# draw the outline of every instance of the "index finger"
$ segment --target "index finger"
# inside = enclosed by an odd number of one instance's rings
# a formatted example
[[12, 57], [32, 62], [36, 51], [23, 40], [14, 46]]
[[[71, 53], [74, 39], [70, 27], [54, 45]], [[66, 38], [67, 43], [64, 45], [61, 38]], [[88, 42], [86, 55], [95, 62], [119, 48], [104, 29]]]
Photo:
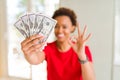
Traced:
[[77, 24], [78, 32], [78, 36], [82, 35], [81, 34], [80, 28], [80, 24], [78, 22]]
[[42, 38], [43, 36], [39, 34], [34, 34], [36, 35], [33, 35], [26, 39], [21, 43], [23, 46], [30, 42], [31, 41], [37, 38], [41, 38], [40, 37]]

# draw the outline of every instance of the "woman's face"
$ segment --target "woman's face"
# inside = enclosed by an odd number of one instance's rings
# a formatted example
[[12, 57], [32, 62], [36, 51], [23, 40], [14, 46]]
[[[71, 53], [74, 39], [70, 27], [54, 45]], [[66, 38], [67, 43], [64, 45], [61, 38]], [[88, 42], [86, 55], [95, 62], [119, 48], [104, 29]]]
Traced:
[[55, 36], [57, 37], [57, 41], [62, 42], [64, 42], [68, 40], [72, 31], [73, 31], [75, 27], [73, 26], [71, 21], [69, 17], [67, 16], [59, 16], [54, 19], [58, 21], [57, 22], [55, 29]]

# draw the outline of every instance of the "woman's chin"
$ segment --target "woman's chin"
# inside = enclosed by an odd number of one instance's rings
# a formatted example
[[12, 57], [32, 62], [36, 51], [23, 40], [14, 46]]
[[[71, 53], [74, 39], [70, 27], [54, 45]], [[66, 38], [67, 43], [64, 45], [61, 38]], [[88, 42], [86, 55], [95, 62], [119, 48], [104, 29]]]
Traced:
[[64, 42], [66, 40], [61, 39], [57, 39], [58, 42]]
[[57, 39], [58, 42], [66, 42], [68, 40], [66, 39], [62, 39], [64, 38], [60, 39]]

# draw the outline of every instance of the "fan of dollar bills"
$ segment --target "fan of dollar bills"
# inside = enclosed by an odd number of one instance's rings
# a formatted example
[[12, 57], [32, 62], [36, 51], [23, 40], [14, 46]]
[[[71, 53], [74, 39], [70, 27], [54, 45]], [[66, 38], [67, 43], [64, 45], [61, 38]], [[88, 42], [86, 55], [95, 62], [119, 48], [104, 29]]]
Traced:
[[56, 20], [52, 19], [52, 18], [45, 15], [46, 14], [36, 13], [27, 13], [25, 14], [20, 17], [19, 18], [15, 23], [14, 25], [19, 32], [26, 38], [27, 38], [35, 34], [40, 34], [44, 36], [44, 38], [45, 36], [44, 41], [46, 41], [52, 31], [55, 26], [57, 22]]

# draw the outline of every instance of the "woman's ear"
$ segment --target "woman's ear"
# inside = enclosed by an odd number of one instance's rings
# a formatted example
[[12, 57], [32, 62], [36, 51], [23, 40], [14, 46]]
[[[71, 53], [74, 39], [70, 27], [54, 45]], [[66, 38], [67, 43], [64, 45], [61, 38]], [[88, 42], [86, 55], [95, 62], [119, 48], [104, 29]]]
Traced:
[[71, 33], [73, 33], [75, 31], [76, 27], [76, 26], [73, 25], [72, 28]]

